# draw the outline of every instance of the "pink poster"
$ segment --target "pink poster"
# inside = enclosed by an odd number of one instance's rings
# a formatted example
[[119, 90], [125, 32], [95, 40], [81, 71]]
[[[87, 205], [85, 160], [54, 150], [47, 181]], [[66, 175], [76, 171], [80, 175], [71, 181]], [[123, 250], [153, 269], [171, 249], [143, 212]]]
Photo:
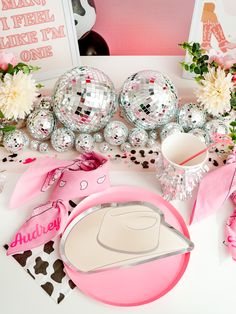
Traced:
[[41, 81], [54, 78], [63, 73], [67, 70], [78, 64], [79, 60], [79, 55], [73, 17], [72, 6], [70, 0], [57, 0], [55, 6], [55, 0], [0, 0], [0, 50], [8, 52], [13, 52], [16, 56], [18, 61], [40, 67], [39, 74], [36, 74], [36, 78]]

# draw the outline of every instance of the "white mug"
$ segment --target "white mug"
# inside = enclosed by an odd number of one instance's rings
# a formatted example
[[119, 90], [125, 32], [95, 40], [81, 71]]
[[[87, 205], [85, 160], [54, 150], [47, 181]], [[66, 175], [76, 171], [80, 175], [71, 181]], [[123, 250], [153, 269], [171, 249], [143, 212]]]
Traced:
[[[208, 152], [206, 144], [202, 142], [199, 138], [191, 134], [183, 133], [176, 133], [166, 138], [162, 143], [158, 158], [156, 159], [157, 176], [160, 181], [164, 198], [168, 200], [178, 199], [181, 200], [185, 200], [192, 196], [192, 191], [200, 181], [205, 172], [209, 170], [206, 164], [208, 157]], [[193, 155], [205, 149], [206, 151], [183, 165], [179, 165]]]

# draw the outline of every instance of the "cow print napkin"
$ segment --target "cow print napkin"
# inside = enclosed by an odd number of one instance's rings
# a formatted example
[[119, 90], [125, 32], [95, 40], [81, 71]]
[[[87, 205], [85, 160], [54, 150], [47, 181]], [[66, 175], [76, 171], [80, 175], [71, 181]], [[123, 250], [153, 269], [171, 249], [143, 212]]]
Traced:
[[[72, 292], [75, 287], [75, 285], [65, 272], [63, 262], [60, 257], [59, 249], [60, 241], [60, 235], [52, 240], [45, 244], [31, 250], [26, 251], [19, 254], [11, 255], [20, 265], [41, 288], [58, 304], [62, 301]], [[71, 200], [69, 202], [70, 208], [69, 215], [73, 208], [77, 205]], [[3, 246], [7, 251], [8, 245]]]
[[[75, 288], [74, 284], [66, 274], [64, 270], [64, 264], [60, 258], [59, 251], [59, 247], [60, 239], [59, 237], [41, 246], [24, 252], [20, 254], [13, 255], [13, 257], [37, 283], [55, 302], [59, 304], [65, 297], [69, 295], [71, 291]], [[5, 249], [8, 250], [8, 245], [4, 245]]]

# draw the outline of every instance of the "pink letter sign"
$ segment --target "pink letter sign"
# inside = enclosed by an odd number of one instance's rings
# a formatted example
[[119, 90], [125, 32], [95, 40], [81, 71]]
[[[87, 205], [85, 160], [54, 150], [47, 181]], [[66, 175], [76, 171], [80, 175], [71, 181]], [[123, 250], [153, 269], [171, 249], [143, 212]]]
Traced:
[[43, 81], [56, 78], [63, 73], [79, 64], [79, 52], [72, 9], [71, 0], [0, 0], [0, 50], [11, 52], [15, 54], [19, 62], [28, 63], [35, 66], [39, 66], [41, 69], [36, 75], [37, 81]]

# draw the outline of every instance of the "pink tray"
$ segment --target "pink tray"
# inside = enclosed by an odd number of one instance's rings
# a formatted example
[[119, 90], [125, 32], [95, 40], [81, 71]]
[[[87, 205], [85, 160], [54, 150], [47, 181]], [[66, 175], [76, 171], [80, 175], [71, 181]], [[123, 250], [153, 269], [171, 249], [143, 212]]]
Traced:
[[[188, 264], [190, 253], [172, 256], [128, 268], [124, 268], [95, 273], [87, 274], [74, 271], [67, 265], [64, 266], [69, 276], [81, 291], [86, 294], [95, 299], [108, 304], [119, 306], [136, 306], [151, 302], [161, 297], [168, 292], [175, 286], [182, 276]], [[117, 186], [102, 192], [91, 195], [81, 202], [74, 210], [70, 217], [69, 223], [82, 212], [90, 207], [103, 203], [135, 201], [145, 201], [154, 204], [164, 213], [166, 222], [167, 222], [181, 232], [189, 239], [189, 234], [185, 223], [182, 217], [172, 205], [157, 194], [141, 188], [130, 186]]]

